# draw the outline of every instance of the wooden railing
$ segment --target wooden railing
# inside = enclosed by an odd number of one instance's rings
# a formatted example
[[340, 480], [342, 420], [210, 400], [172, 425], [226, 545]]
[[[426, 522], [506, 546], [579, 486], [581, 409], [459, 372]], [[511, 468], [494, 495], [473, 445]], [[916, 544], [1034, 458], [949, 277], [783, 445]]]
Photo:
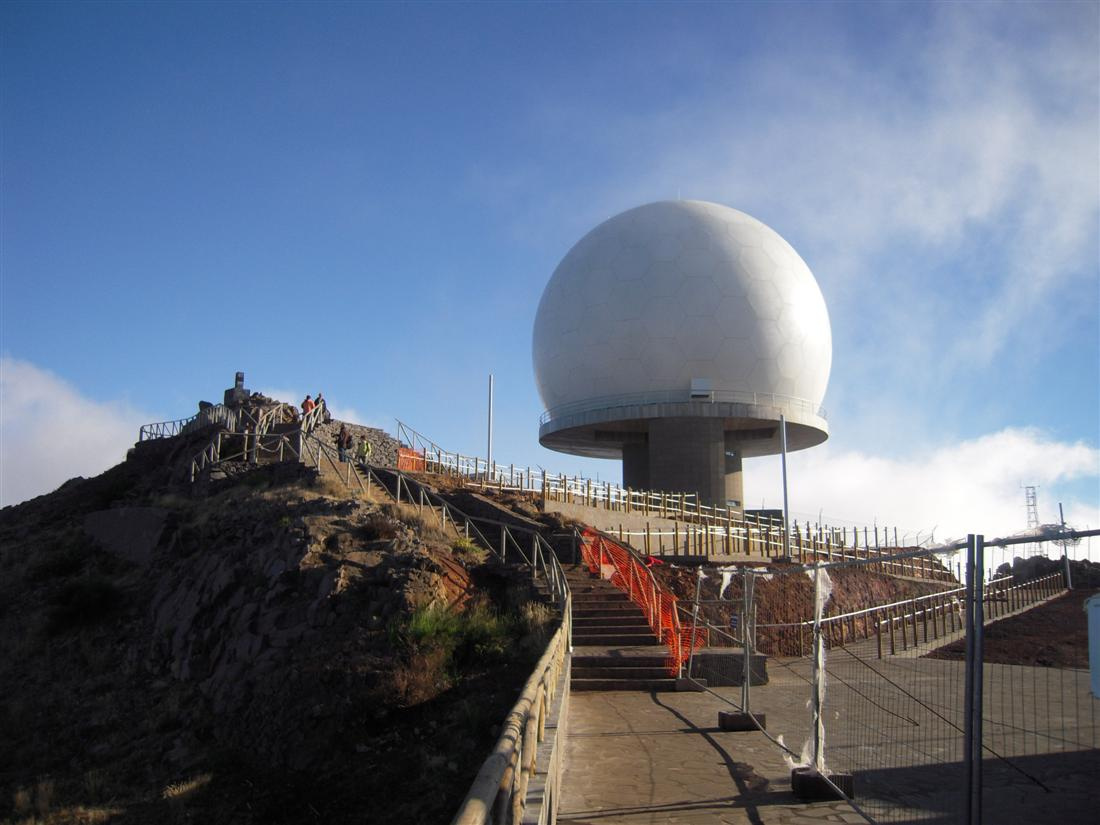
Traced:
[[[298, 428], [284, 434], [272, 434], [271, 430], [276, 424], [292, 422], [297, 411], [290, 405], [279, 403], [268, 407], [236, 410], [219, 406], [225, 413], [224, 430], [219, 431], [192, 459], [190, 477], [193, 484], [204, 470], [222, 462], [241, 461], [256, 463], [264, 456], [283, 461], [289, 459], [307, 461], [306, 455], [309, 451], [301, 438], [310, 434], [320, 419], [320, 410], [316, 408], [302, 418]], [[226, 454], [224, 449], [227, 444], [240, 442], [241, 448]], [[315, 459], [319, 468], [322, 455], [315, 447], [309, 460]], [[182, 421], [186, 424], [197, 420], [206, 415], [205, 411], [197, 416]], [[169, 425], [179, 422], [161, 422]], [[315, 438], [317, 446], [322, 443]], [[151, 427], [160, 425], [145, 425]]]
[[[261, 455], [265, 454], [280, 461], [291, 460], [304, 460], [303, 444], [298, 431], [291, 433], [274, 435], [270, 434], [258, 435], [254, 433], [233, 433], [220, 431], [192, 459], [190, 469], [190, 482], [196, 482], [204, 470], [224, 462], [241, 461], [255, 464], [259, 462]], [[227, 453], [226, 447], [230, 443], [241, 446]]]
[[[918, 645], [918, 629], [923, 630], [923, 644], [963, 629], [963, 597], [956, 591], [952, 591], [955, 600], [950, 604], [935, 598], [944, 594], [923, 597], [927, 602], [888, 615], [876, 623], [877, 654], [879, 659], [884, 657], [884, 643], [888, 644], [888, 655], [897, 655], [899, 635], [903, 652]], [[1058, 573], [1016, 584], [1010, 576], [992, 580], [985, 585], [983, 602], [985, 619], [994, 620], [1057, 595], [1065, 589], [1064, 574]]]
[[190, 429], [213, 424], [220, 424], [231, 430], [237, 430], [238, 414], [234, 409], [217, 404], [201, 410], [192, 416], [171, 421], [156, 422], [142, 425], [139, 432], [139, 441], [145, 441], [173, 437], [182, 434]]
[[[792, 521], [788, 541], [784, 542], [783, 520], [727, 507], [714, 507], [700, 503], [697, 494], [635, 490], [615, 484], [501, 463], [448, 451], [402, 422], [397, 422], [398, 439], [416, 452], [425, 473], [445, 475], [481, 489], [525, 493], [540, 497], [544, 505], [549, 502], [574, 504], [620, 514], [676, 521], [676, 526], [660, 528], [647, 525], [645, 530], [619, 530], [620, 539], [645, 548], [645, 553], [690, 556], [745, 555], [777, 558], [788, 552], [792, 558], [806, 564], [818, 558], [825, 560], [884, 557], [899, 548], [921, 546], [932, 538], [879, 526], [843, 527]], [[884, 559], [884, 572], [943, 580], [952, 580], [950, 572], [934, 559], [916, 558], [902, 564]]]
[[565, 612], [561, 626], [554, 635], [507, 718], [493, 751], [485, 760], [451, 825], [517, 825], [528, 822], [551, 823], [556, 820], [556, 807], [564, 754], [564, 731], [569, 693], [569, 663], [570, 613]]

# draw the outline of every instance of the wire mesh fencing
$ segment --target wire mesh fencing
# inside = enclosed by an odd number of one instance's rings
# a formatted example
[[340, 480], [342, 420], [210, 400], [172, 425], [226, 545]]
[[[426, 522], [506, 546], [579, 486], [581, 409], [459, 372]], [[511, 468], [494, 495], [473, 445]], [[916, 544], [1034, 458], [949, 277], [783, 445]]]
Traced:
[[[719, 596], [682, 605], [684, 620], [704, 627], [709, 642], [686, 663], [686, 674], [714, 696], [716, 710], [738, 718], [741, 730], [759, 729], [790, 757], [793, 784], [807, 772], [834, 796], [844, 796], [867, 822], [996, 823], [1058, 817], [1065, 822], [1092, 821], [1100, 799], [1095, 777], [1100, 775], [1100, 701], [1090, 693], [1087, 655], [1077, 643], [1073, 652], [1059, 648], [1066, 619], [1048, 618], [1047, 642], [1035, 642], [1022, 621], [1042, 615], [1066, 616], [1064, 600], [1076, 598], [1058, 574], [1020, 583], [1009, 578], [983, 581], [980, 537], [971, 537], [969, 570], [962, 585], [850, 613], [828, 610], [831, 575], [843, 575], [841, 566], [722, 570]], [[757, 622], [763, 599], [797, 589], [813, 591], [814, 614], [793, 622]], [[1050, 602], [1050, 610], [1027, 614], [1031, 606]]]

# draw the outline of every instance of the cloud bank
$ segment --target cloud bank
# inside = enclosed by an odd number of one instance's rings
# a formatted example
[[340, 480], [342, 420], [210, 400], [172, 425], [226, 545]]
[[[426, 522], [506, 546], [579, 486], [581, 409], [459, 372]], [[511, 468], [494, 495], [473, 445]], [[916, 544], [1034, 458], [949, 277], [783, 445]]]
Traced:
[[[1100, 527], [1100, 496], [1092, 495], [1100, 483], [1100, 450], [1083, 442], [1061, 442], [1034, 428], [1006, 428], [994, 433], [942, 445], [928, 452], [887, 459], [829, 444], [789, 456], [789, 482], [792, 513], [800, 518], [839, 524], [877, 524], [927, 533], [935, 527], [937, 539], [959, 538], [972, 531], [998, 537], [1020, 531], [1026, 524], [1021, 483], [1040, 485], [1040, 516], [1044, 522], [1057, 521], [1057, 501], [1064, 501], [1067, 520], [1076, 527]], [[6, 506], [52, 490], [72, 476], [94, 476], [122, 460], [137, 436], [140, 425], [154, 418], [121, 402], [89, 400], [61, 378], [28, 362], [6, 357], [0, 359], [0, 502]], [[748, 460], [748, 506], [782, 507], [781, 478], [778, 458]], [[273, 397], [297, 398], [288, 390], [264, 390]], [[356, 421], [356, 416], [335, 408], [337, 418]]]
[[140, 426], [155, 418], [122, 402], [100, 402], [87, 398], [63, 379], [30, 363], [4, 355], [0, 360], [0, 506], [8, 506], [51, 491], [68, 479], [78, 476], [93, 476], [124, 460], [127, 450], [137, 441]]
[[[1063, 500], [1067, 523], [1078, 528], [1100, 527], [1100, 497], [1087, 494], [1100, 486], [1100, 450], [1083, 442], [1062, 443], [1033, 428], [1007, 428], [1000, 431], [899, 458], [883, 458], [827, 445], [788, 456], [788, 483], [792, 512], [816, 522], [819, 512], [826, 523], [877, 524], [927, 534], [935, 527], [935, 539], [964, 538], [967, 533], [982, 533], [990, 538], [1011, 535], [1027, 527], [1022, 483], [1039, 485], [1039, 518], [1045, 523], [1058, 522], [1057, 501]], [[746, 461], [748, 506], [782, 507], [781, 467], [777, 458]]]

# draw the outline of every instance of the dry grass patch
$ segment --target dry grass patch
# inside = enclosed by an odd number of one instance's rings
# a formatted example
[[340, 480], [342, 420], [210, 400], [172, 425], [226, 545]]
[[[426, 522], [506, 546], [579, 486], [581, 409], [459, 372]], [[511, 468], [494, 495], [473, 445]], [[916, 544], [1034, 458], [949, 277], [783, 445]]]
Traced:
[[182, 799], [210, 782], [212, 778], [212, 774], [207, 773], [197, 775], [191, 778], [167, 785], [162, 792], [162, 798], [169, 801]]

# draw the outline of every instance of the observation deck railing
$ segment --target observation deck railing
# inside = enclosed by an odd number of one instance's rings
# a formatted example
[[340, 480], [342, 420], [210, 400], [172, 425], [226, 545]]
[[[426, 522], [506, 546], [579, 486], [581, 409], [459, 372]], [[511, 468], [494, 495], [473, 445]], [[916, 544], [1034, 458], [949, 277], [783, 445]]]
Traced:
[[806, 399], [778, 394], [723, 390], [692, 391], [688, 390], [674, 390], [615, 395], [600, 397], [558, 405], [543, 412], [539, 419], [540, 428], [551, 421], [569, 416], [602, 410], [672, 403], [728, 403], [755, 406], [768, 406], [820, 417], [827, 418], [825, 408]]

